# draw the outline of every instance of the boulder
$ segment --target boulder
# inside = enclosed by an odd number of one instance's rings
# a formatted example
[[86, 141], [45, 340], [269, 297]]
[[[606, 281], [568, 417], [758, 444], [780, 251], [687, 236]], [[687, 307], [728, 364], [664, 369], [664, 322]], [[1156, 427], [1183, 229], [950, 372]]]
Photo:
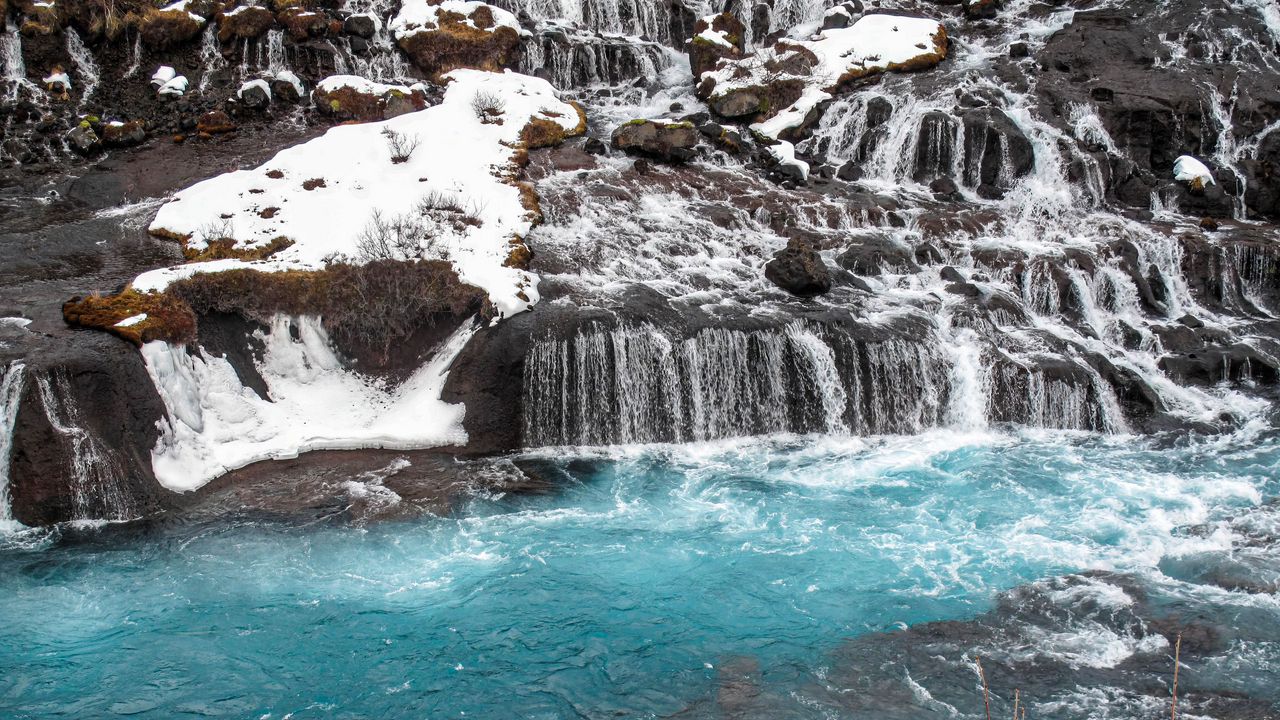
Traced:
[[700, 135], [692, 123], [637, 119], [624, 124], [615, 130], [612, 136], [612, 143], [614, 147], [630, 154], [639, 154], [663, 160], [680, 162], [691, 159], [695, 154]]
[[905, 274], [918, 272], [919, 268], [915, 261], [915, 249], [887, 234], [875, 234], [860, 237], [836, 258], [836, 263], [841, 267], [860, 276], [877, 276], [886, 271]]
[[696, 81], [703, 73], [714, 70], [722, 59], [736, 60], [742, 57], [745, 28], [737, 18], [727, 12], [700, 18], [695, 25], [695, 35], [686, 43], [693, 75]]
[[91, 155], [101, 149], [101, 144], [99, 138], [89, 123], [85, 121], [80, 123], [65, 135], [65, 139], [69, 147], [75, 152], [83, 156]]
[[1030, 141], [1018, 126], [1003, 111], [993, 108], [980, 108], [966, 111], [961, 118], [965, 131], [965, 147], [964, 157], [966, 177], [977, 179], [981, 185], [989, 186], [992, 196], [998, 190], [1008, 189], [1008, 181], [1027, 175], [1034, 167], [1034, 150]]
[[126, 147], [140, 144], [146, 140], [146, 131], [143, 121], [135, 120], [126, 122], [114, 121], [104, 123], [100, 129], [102, 143], [108, 147]]
[[290, 103], [298, 103], [305, 95], [305, 89], [300, 79], [292, 71], [282, 71], [269, 83], [272, 97]]
[[369, 39], [373, 38], [377, 31], [379, 22], [375, 16], [361, 13], [352, 15], [346, 18], [343, 23], [343, 31], [350, 35], [365, 39]]
[[424, 0], [405, 0], [390, 26], [398, 44], [410, 57], [416, 66], [433, 78], [458, 68], [470, 68], [491, 71], [501, 71], [518, 61], [520, 51], [520, 26], [514, 15], [497, 7], [471, 0], [452, 0], [445, 5], [433, 5]]
[[785, 249], [778, 252], [765, 266], [765, 274], [766, 278], [787, 292], [800, 297], [813, 297], [824, 294], [830, 290], [832, 285], [831, 272], [819, 253], [807, 243], [797, 238], [793, 238]]
[[255, 39], [266, 32], [275, 25], [275, 15], [265, 7], [255, 6], [239, 6], [216, 15], [218, 26], [218, 38], [220, 43], [225, 44], [241, 40]]
[[253, 110], [261, 110], [266, 108], [270, 105], [272, 98], [270, 88], [266, 80], [258, 79], [243, 83], [237, 93], [237, 98], [243, 107]]
[[421, 89], [381, 84], [355, 76], [332, 76], [321, 81], [312, 92], [312, 99], [319, 112], [341, 119], [365, 122], [381, 120], [426, 107], [426, 98]]
[[310, 38], [322, 37], [327, 33], [329, 26], [329, 19], [325, 14], [299, 8], [291, 8], [279, 12], [276, 16], [276, 21], [285, 28], [291, 38], [297, 42], [302, 42]]
[[998, 14], [1000, 7], [1000, 0], [963, 0], [962, 4], [965, 17], [970, 20], [975, 20], [994, 19]]
[[142, 44], [158, 50], [170, 48], [190, 42], [200, 34], [206, 23], [205, 19], [184, 9], [147, 9], [138, 21], [138, 30]]
[[230, 132], [236, 130], [236, 126], [229, 115], [225, 112], [220, 110], [215, 110], [206, 113], [199, 118], [196, 128], [198, 133], [206, 135], [220, 134]]

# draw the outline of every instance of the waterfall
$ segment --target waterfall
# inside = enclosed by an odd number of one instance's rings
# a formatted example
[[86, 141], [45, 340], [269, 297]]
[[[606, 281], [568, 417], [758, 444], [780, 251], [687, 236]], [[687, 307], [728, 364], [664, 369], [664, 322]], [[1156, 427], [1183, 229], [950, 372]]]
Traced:
[[68, 379], [60, 372], [55, 371], [47, 375], [39, 375], [34, 379], [48, 420], [56, 434], [60, 436], [68, 451], [65, 456], [70, 460], [72, 513], [73, 519], [126, 520], [137, 515], [123, 486], [123, 471], [103, 443], [84, 427], [85, 417], [74, 396]]
[[130, 78], [134, 76], [140, 68], [142, 57], [141, 32], [134, 33], [134, 41], [131, 47], [130, 56], [130, 63], [122, 75], [122, 78]]
[[0, 533], [9, 532], [21, 527], [13, 518], [9, 482], [10, 464], [14, 427], [24, 383], [24, 366], [20, 363], [12, 363], [6, 367], [0, 377]]
[[267, 55], [266, 64], [268, 72], [273, 76], [288, 69], [284, 45], [284, 31], [279, 29], [272, 29], [267, 32], [266, 51]]
[[227, 63], [221, 52], [221, 48], [217, 36], [217, 28], [212, 22], [206, 26], [202, 36], [200, 54], [200, 66], [202, 70], [198, 86], [198, 90], [202, 93], [206, 91], [215, 72], [226, 67]]
[[91, 53], [73, 27], [68, 26], [64, 29], [67, 51], [77, 69], [77, 80], [82, 90], [78, 106], [83, 108], [100, 83], [100, 71]]
[[948, 411], [948, 423], [954, 427], [966, 430], [981, 430], [987, 426], [988, 414], [987, 406], [989, 381], [983, 366], [981, 349], [977, 341], [977, 334], [971, 329], [964, 329], [954, 333], [953, 342], [948, 345], [952, 356], [951, 377], [951, 402]]
[[22, 53], [22, 41], [16, 23], [10, 23], [9, 29], [0, 34], [0, 61], [3, 71], [3, 79], [6, 86], [6, 96], [9, 101], [17, 101], [23, 88], [33, 95], [39, 94], [40, 88], [28, 79]]

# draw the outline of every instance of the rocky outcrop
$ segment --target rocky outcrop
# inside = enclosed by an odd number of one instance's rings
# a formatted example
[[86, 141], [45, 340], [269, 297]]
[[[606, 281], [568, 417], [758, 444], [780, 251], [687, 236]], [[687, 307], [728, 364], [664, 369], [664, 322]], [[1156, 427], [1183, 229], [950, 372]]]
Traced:
[[777, 286], [798, 297], [814, 297], [828, 292], [832, 285], [831, 273], [820, 253], [803, 241], [792, 239], [786, 248], [778, 252], [765, 266], [765, 277]]
[[630, 154], [639, 154], [667, 161], [681, 162], [689, 160], [695, 156], [700, 135], [691, 122], [674, 122], [639, 119], [624, 124], [615, 130], [612, 136], [612, 143], [614, 147]]
[[694, 28], [694, 36], [686, 43], [693, 75], [696, 80], [706, 72], [714, 70], [721, 60], [733, 61], [742, 57], [746, 30], [742, 23], [734, 16], [728, 13], [722, 13], [699, 19]]
[[312, 98], [319, 112], [343, 119], [350, 119], [365, 122], [386, 119], [427, 107], [424, 93], [418, 89], [380, 84], [353, 76], [333, 76], [321, 81], [312, 92]]
[[458, 68], [499, 71], [514, 64], [518, 60], [520, 47], [520, 25], [512, 14], [493, 6], [471, 0], [446, 0], [438, 4], [430, 4], [425, 0], [407, 0], [390, 25], [399, 46], [408, 54], [418, 68], [433, 78]]
[[159, 50], [172, 48], [189, 42], [199, 35], [205, 24], [205, 19], [184, 9], [167, 9], [150, 9], [143, 12], [138, 22], [138, 32], [143, 43], [149, 47]]

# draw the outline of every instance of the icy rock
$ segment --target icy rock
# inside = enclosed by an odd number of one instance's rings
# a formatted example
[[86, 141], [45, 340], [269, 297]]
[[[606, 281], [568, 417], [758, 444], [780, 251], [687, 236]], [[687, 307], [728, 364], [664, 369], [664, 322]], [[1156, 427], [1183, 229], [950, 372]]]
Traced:
[[694, 28], [694, 35], [687, 44], [691, 67], [694, 78], [700, 78], [703, 73], [713, 70], [722, 59], [737, 60], [742, 56], [745, 27], [737, 18], [727, 12], [699, 18]]
[[225, 44], [242, 40], [254, 39], [262, 35], [275, 25], [275, 16], [267, 8], [255, 6], [238, 6], [217, 16], [219, 42]]

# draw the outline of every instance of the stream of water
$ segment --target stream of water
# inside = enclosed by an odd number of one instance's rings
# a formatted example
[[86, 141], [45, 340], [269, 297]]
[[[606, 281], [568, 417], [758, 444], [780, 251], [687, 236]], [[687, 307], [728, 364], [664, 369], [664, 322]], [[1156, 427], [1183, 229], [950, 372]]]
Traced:
[[[1241, 692], [1280, 711], [1275, 672], [1280, 665], [1280, 511], [1280, 437], [1254, 433], [1194, 442], [1038, 432], [1013, 435], [936, 431], [915, 437], [839, 438], [811, 436], [548, 452], [475, 465], [475, 473], [514, 472], [511, 462], [551, 483], [552, 493], [503, 495], [477, 488], [452, 514], [378, 523], [235, 520], [167, 521], [136, 531], [119, 526], [86, 534], [66, 528], [8, 536], [0, 561], [0, 713], [8, 717], [204, 716], [269, 718], [406, 717], [980, 717], [968, 655], [980, 651], [990, 662], [1067, 668], [1018, 679], [1035, 717], [1134, 717], [1171, 667], [1169, 641], [1155, 630], [1159, 622], [1199, 622], [1223, 641], [1215, 653], [1189, 660], [1182, 681], [1188, 692]], [[377, 476], [347, 482], [348, 494], [399, 500]], [[1029, 621], [1018, 593], [1039, 593], [1054, 610]], [[901, 644], [918, 630], [932, 639], [934, 652], [916, 655]], [[955, 629], [993, 623], [1006, 629], [988, 637]], [[1089, 570], [1117, 573], [1063, 581], [1061, 575]]]

